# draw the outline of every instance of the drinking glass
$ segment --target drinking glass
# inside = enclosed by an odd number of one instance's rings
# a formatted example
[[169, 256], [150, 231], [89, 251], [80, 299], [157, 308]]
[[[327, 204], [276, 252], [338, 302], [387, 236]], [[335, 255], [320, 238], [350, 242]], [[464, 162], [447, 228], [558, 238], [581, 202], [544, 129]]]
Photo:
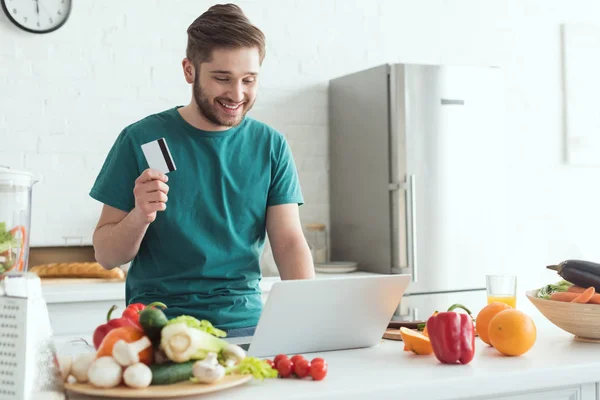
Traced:
[[486, 275], [487, 304], [494, 302], [502, 302], [516, 309], [516, 299], [517, 277], [513, 275]]

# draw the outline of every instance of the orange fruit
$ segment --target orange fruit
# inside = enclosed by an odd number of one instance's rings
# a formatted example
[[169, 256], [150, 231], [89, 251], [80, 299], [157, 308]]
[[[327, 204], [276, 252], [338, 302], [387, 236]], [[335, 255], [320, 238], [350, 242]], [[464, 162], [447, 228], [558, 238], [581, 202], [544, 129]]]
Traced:
[[[422, 332], [423, 335], [429, 337], [426, 323], [425, 321], [425, 326]], [[436, 316], [438, 313], [437, 311], [433, 313], [432, 316]]]
[[537, 333], [535, 324], [531, 318], [520, 310], [514, 309], [507, 309], [496, 314], [491, 320], [488, 327], [488, 334], [492, 346], [501, 353], [508, 356], [519, 356], [529, 351], [535, 342]]
[[510, 309], [511, 307], [505, 303], [499, 302], [492, 302], [484, 307], [479, 313], [476, 318], [476, 325], [475, 327], [480, 339], [486, 344], [491, 345], [489, 338], [488, 331], [489, 322], [495, 315], [504, 310]]
[[416, 354], [421, 355], [428, 355], [433, 353], [433, 349], [429, 338], [421, 333], [405, 327], [401, 327], [400, 330], [401, 336], [404, 343], [404, 351], [411, 351]]

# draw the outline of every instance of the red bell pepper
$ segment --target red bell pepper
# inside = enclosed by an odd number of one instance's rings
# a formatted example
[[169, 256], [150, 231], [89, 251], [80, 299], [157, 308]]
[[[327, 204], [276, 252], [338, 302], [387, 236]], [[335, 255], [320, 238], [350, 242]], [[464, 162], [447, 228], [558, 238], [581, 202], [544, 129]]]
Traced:
[[133, 303], [129, 305], [128, 305], [122, 314], [122, 317], [125, 318], [138, 322], [139, 322], [139, 312], [143, 310], [146, 306], [142, 303]]
[[118, 307], [113, 305], [109, 310], [106, 323], [97, 327], [94, 332], [93, 337], [93, 343], [96, 350], [98, 349], [103, 339], [106, 335], [110, 331], [115, 328], [126, 326], [131, 326], [141, 330], [141, 327], [138, 322], [130, 319], [121, 317], [116, 319], [111, 319], [111, 313]]
[[[431, 316], [427, 321], [427, 329], [430, 341], [436, 357], [441, 363], [448, 364], [467, 364], [473, 359], [475, 352], [475, 336], [473, 319], [470, 311], [465, 307], [459, 304], [455, 304], [450, 307], [447, 312], [441, 312], [436, 315]], [[453, 312], [457, 307], [466, 310], [467, 314], [463, 313]]]
[[127, 306], [127, 307], [122, 314], [122, 318], [126, 318], [131, 320], [139, 324], [139, 314], [147, 307], [158, 306], [165, 307], [167, 306], [160, 302], [153, 302], [147, 306], [142, 303], [133, 303]]

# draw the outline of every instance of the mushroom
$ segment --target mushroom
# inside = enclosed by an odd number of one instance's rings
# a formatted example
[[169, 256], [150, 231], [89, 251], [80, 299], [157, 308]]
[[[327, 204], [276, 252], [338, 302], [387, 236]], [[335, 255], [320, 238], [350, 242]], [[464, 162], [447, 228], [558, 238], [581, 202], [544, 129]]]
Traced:
[[123, 374], [123, 379], [125, 384], [130, 387], [137, 388], [145, 388], [149, 386], [152, 380], [152, 373], [149, 367], [142, 363], [135, 363], [135, 364], [128, 366], [125, 370]]
[[117, 363], [125, 367], [135, 364], [140, 362], [139, 353], [152, 345], [151, 342], [147, 336], [143, 336], [142, 338], [136, 341], [129, 343], [124, 340], [119, 340], [113, 345], [112, 355]]
[[71, 369], [72, 374], [79, 383], [84, 383], [88, 382], [88, 372], [92, 363], [96, 360], [96, 353], [92, 352], [88, 352], [79, 355], [75, 358], [72, 364]]
[[95, 360], [90, 367], [88, 374], [89, 382], [96, 387], [105, 388], [109, 388], [117, 386], [121, 383], [122, 375], [122, 367], [117, 363], [113, 357], [108, 356], [104, 356]]
[[213, 383], [221, 379], [225, 376], [225, 368], [217, 362], [217, 354], [210, 352], [204, 360], [198, 361], [194, 363], [192, 370], [193, 375], [199, 383]]
[[164, 351], [160, 348], [159, 348], [154, 351], [154, 363], [157, 364], [163, 364], [171, 361], [169, 359], [166, 355]]
[[229, 367], [235, 365], [241, 361], [246, 357], [246, 353], [239, 345], [229, 343], [223, 350], [223, 356], [225, 360], [225, 364]]
[[72, 363], [72, 357], [68, 355], [61, 355], [57, 357], [58, 361], [59, 370], [61, 375], [61, 378], [63, 382], [67, 380], [67, 379], [71, 373]]

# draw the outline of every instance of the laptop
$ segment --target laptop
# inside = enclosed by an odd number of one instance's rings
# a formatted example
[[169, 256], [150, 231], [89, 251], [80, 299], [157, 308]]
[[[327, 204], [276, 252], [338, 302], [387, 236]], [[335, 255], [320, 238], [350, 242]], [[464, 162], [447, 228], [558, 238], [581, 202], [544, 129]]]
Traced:
[[410, 275], [405, 274], [397, 275], [380, 275], [304, 280], [287, 280], [274, 283], [260, 317], [254, 335], [249, 337], [226, 338], [227, 342], [235, 343], [246, 349], [249, 356], [260, 357], [274, 356], [278, 354], [296, 354], [370, 347], [379, 343], [410, 282]]

